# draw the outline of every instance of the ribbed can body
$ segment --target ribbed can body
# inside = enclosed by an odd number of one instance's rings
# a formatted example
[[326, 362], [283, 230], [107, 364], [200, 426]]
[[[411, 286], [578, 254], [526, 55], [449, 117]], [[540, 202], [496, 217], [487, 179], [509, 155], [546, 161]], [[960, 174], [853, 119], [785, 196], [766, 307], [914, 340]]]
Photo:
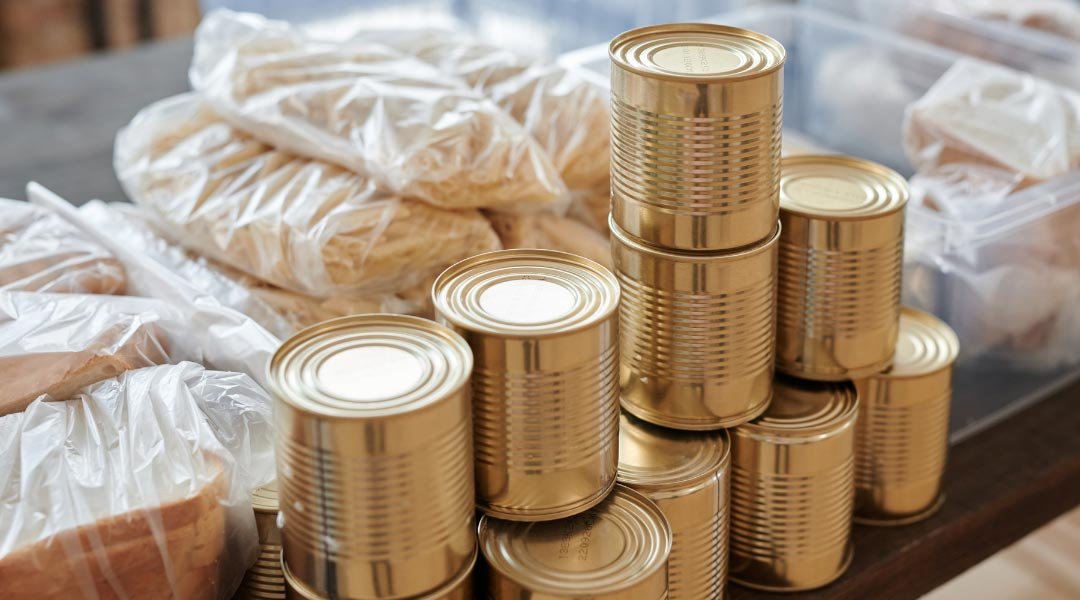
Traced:
[[[412, 597], [408, 600], [475, 600], [474, 570], [477, 562], [478, 551], [476, 551], [466, 566], [456, 577], [437, 589], [424, 595]], [[283, 572], [285, 584], [285, 592], [284, 599], [289, 600], [330, 600], [329, 597], [320, 595], [305, 586], [288, 572], [287, 567], [282, 564], [279, 568], [279, 572]]]
[[253, 503], [260, 547], [259, 555], [255, 563], [248, 569], [240, 586], [233, 596], [234, 600], [284, 600], [286, 596], [286, 584], [281, 568], [281, 535], [276, 523], [278, 510], [277, 491], [275, 486], [271, 485], [256, 491], [253, 495]]
[[737, 253], [676, 253], [649, 247], [630, 238], [612, 222], [612, 251], [617, 276], [622, 287], [622, 303], [620, 307], [621, 349], [621, 399], [624, 409], [645, 421], [677, 429], [702, 430], [730, 427], [751, 419], [765, 410], [771, 396], [775, 335], [776, 265], [778, 229], [762, 244]]
[[716, 251], [748, 246], [770, 237], [777, 214], [781, 142], [784, 50], [774, 39], [736, 28], [702, 24], [672, 24], [637, 29], [616, 37], [611, 44], [612, 216], [621, 229], [646, 243], [671, 249]]
[[556, 519], [579, 513], [602, 501], [615, 484], [618, 458], [618, 285], [609, 271], [590, 261], [564, 253], [530, 250], [497, 252], [475, 257], [451, 267], [435, 283], [434, 296], [438, 318], [466, 338], [475, 358], [472, 383], [477, 507], [487, 514], [506, 520], [534, 521]]
[[[731, 578], [741, 584], [770, 591], [796, 591], [817, 588], [832, 582], [846, 569], [851, 559], [850, 539], [854, 498], [854, 454], [856, 410], [855, 392], [852, 387], [842, 400], [846, 406], [825, 407], [812, 419], [792, 419], [793, 426], [776, 429], [769, 427], [767, 412], [765, 427], [755, 428], [761, 421], [732, 430], [732, 491]], [[818, 420], [815, 426], [803, 428], [799, 421]], [[781, 400], [779, 388], [774, 403]]]

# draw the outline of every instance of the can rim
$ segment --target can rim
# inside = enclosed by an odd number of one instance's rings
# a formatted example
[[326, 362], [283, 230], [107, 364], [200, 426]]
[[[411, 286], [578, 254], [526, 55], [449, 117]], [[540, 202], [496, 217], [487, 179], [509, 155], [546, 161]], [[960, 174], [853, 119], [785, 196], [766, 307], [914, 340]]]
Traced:
[[257, 513], [261, 513], [276, 514], [279, 510], [279, 493], [276, 479], [266, 485], [258, 488], [251, 493], [253, 510]]
[[[640, 27], [625, 32], [613, 38], [608, 47], [608, 55], [612, 66], [648, 78], [687, 83], [700, 83], [704, 81], [731, 82], [755, 79], [771, 74], [783, 68], [787, 55], [784, 46], [768, 35], [738, 27], [713, 23], [692, 22], [653, 25]], [[635, 41], [646, 37], [665, 33], [669, 34], [682, 33], [693, 33], [716, 34], [752, 40], [763, 47], [771, 49], [774, 53], [775, 62], [766, 68], [737, 75], [714, 74], [697, 76], [666, 71], [645, 69], [631, 64], [623, 58], [623, 52]]]
[[[774, 395], [770, 408], [783, 402], [785, 395], [781, 390], [786, 386], [791, 386], [796, 390], [804, 390], [808, 388], [817, 388], [817, 394], [830, 389], [828, 401], [824, 408], [828, 412], [809, 415], [813, 420], [789, 420], [778, 422], [774, 421], [770, 422], [768, 410], [754, 420], [734, 428], [732, 432], [733, 437], [744, 437], [759, 441], [780, 445], [794, 445], [817, 442], [834, 437], [854, 427], [859, 411], [859, 401], [856, 387], [852, 381], [827, 382], [798, 379], [781, 375], [775, 378], [773, 383]], [[838, 397], [837, 391], [844, 393], [842, 397]]]
[[[936, 339], [932, 340], [938, 342], [939, 347], [944, 346], [945, 354], [936, 367], [919, 370], [905, 364], [898, 365], [895, 354], [889, 368], [881, 372], [868, 376], [867, 379], [878, 379], [888, 381], [917, 379], [937, 374], [952, 368], [959, 355], [960, 349], [960, 343], [957, 334], [948, 324], [931, 313], [906, 306], [901, 306], [900, 323], [898, 337], [898, 345], [902, 342], [905, 335], [915, 335], [910, 328], [905, 329], [904, 324], [916, 322], [927, 326], [924, 332]], [[904, 371], [894, 372], [898, 368], [914, 368], [911, 372]]]
[[640, 253], [663, 258], [670, 258], [679, 262], [698, 263], [733, 262], [767, 252], [780, 238], [782, 226], [779, 220], [769, 237], [754, 244], [727, 250], [705, 251], [687, 251], [675, 250], [654, 246], [630, 234], [621, 228], [614, 220], [614, 216], [609, 214], [608, 221], [610, 231], [613, 238], [617, 239], [619, 243]]
[[[699, 448], [720, 448], [719, 452], [698, 453], [696, 462], [687, 463], [690, 468], [685, 467], [674, 471], [648, 472], [636, 467], [625, 466], [620, 458], [617, 478], [618, 482], [638, 491], [670, 491], [694, 486], [713, 477], [724, 470], [731, 462], [731, 445], [727, 431], [723, 429], [711, 431], [679, 431], [667, 429], [647, 422], [624, 411], [620, 417], [620, 432], [624, 431], [624, 421], [630, 422], [630, 427], [678, 442], [683, 440], [695, 442]], [[624, 446], [620, 441], [620, 452]]]
[[[622, 291], [613, 272], [594, 261], [571, 253], [545, 249], [505, 249], [479, 254], [455, 263], [440, 274], [432, 286], [431, 297], [439, 318], [462, 330], [474, 331], [509, 339], [540, 339], [560, 336], [590, 329], [616, 316]], [[467, 306], [475, 299], [468, 295], [476, 291], [476, 285], [484, 281], [482, 274], [475, 277], [475, 281], [464, 281], [466, 275], [476, 269], [484, 269], [491, 274], [504, 261], [509, 269], [512, 263], [535, 258], [537, 265], [518, 265], [552, 269], [557, 267], [564, 270], [563, 277], [576, 277], [580, 285], [595, 284], [592, 291], [600, 297], [591, 302], [577, 296], [571, 311], [578, 317], [567, 322], [566, 315], [533, 324], [500, 322], [482, 315], [477, 311], [463, 313], [460, 309]], [[517, 280], [534, 278], [522, 277]], [[548, 273], [545, 278], [555, 273]]]
[[[893, 169], [872, 161], [847, 155], [813, 154], [805, 154], [785, 157], [781, 158], [780, 211], [781, 215], [791, 215], [811, 220], [830, 221], [862, 221], [883, 218], [904, 210], [910, 199], [910, 188], [906, 179]], [[896, 184], [900, 191], [900, 198], [886, 210], [862, 214], [828, 213], [785, 206], [783, 182], [784, 178], [790, 171], [792, 166], [802, 166], [805, 165], [843, 166], [875, 175]]]
[[[359, 420], [420, 413], [440, 405], [441, 401], [460, 392], [469, 383], [473, 365], [472, 351], [463, 338], [451, 329], [427, 319], [408, 315], [369, 313], [335, 318], [306, 328], [296, 333], [282, 344], [267, 363], [265, 372], [268, 388], [274, 400], [306, 414], [314, 415], [323, 420]], [[377, 333], [379, 326], [397, 327], [405, 331], [429, 336], [428, 342], [437, 341], [438, 356], [445, 361], [445, 378], [426, 387], [418, 385], [397, 398], [398, 402], [390, 406], [364, 406], [365, 402], [337, 399], [324, 392], [291, 385], [289, 374], [304, 364], [291, 370], [287, 367], [293, 359], [313, 360], [313, 356], [330, 346], [318, 344], [319, 338], [331, 333], [362, 333], [365, 328]], [[421, 349], [418, 336], [413, 342]], [[403, 345], [407, 338], [398, 338]], [[306, 354], [293, 356], [303, 350]], [[347, 407], [343, 404], [355, 404]]]

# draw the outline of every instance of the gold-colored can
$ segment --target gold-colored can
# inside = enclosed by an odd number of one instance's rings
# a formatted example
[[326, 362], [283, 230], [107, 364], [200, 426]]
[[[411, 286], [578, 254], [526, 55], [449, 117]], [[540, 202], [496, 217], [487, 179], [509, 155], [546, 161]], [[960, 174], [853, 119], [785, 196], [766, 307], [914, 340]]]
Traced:
[[597, 263], [566, 253], [544, 250], [505, 250], [476, 256], [451, 266], [434, 282], [433, 295], [438, 320], [452, 327], [466, 339], [475, 357], [472, 382], [477, 495], [477, 506], [487, 514], [503, 519], [529, 521], [557, 519], [585, 511], [602, 500], [615, 484], [618, 458], [618, 322], [619, 285], [612, 274]]
[[[474, 571], [477, 562], [478, 550], [474, 550], [473, 556], [466, 566], [459, 574], [439, 588], [429, 593], [420, 596], [412, 597], [408, 600], [474, 600]], [[308, 588], [294, 578], [288, 571], [286, 566], [282, 563], [281, 567], [284, 571], [284, 575], [287, 582], [285, 600], [330, 600], [329, 596], [321, 596]]]
[[260, 549], [256, 563], [248, 569], [240, 586], [233, 598], [237, 600], [284, 600], [286, 596], [286, 586], [280, 563], [281, 549], [281, 535], [277, 526], [278, 504], [278, 490], [275, 482], [256, 490], [251, 496], [259, 539]]
[[696, 600], [723, 597], [727, 579], [729, 518], [730, 445], [726, 431], [687, 432], [661, 428], [623, 413], [620, 421], [619, 462], [619, 482], [645, 495], [662, 510], [672, 530], [673, 538], [669, 566], [669, 599], [674, 600]]
[[849, 565], [853, 554], [850, 542], [854, 496], [855, 428], [859, 408], [854, 384], [805, 381], [781, 376], [776, 379], [774, 397], [766, 414], [732, 430], [732, 526], [730, 578], [741, 585], [771, 591], [800, 591], [824, 586], [839, 577]]
[[880, 372], [889, 367], [896, 342], [899, 316], [904, 228], [904, 210], [909, 194], [907, 182], [896, 172], [871, 162], [850, 157], [813, 155], [784, 158], [780, 190], [782, 234], [780, 241], [777, 319], [777, 370], [806, 379], [834, 381], [858, 378]]
[[671, 530], [661, 510], [646, 497], [619, 484], [604, 501], [588, 511], [565, 519], [532, 523], [503, 521], [486, 516], [481, 519], [479, 529], [479, 546], [488, 567], [487, 599], [495, 600], [660, 600], [668, 597], [668, 562], [672, 541]]
[[952, 366], [959, 352], [959, 339], [949, 326], [930, 314], [904, 307], [901, 312], [898, 339], [892, 367], [885, 372], [855, 381], [859, 393], [860, 409], [856, 439], [856, 522], [877, 525], [901, 525], [925, 519], [940, 507], [943, 500], [943, 480], [948, 447], [948, 424], [950, 411]]
[[771, 238], [751, 248], [727, 253], [675, 252], [652, 247], [631, 238], [611, 219], [612, 249], [616, 275], [623, 289], [620, 311], [621, 347], [621, 401], [624, 409], [641, 419], [667, 427], [690, 430], [706, 430], [730, 427], [750, 420], [765, 411], [771, 396], [774, 361], [777, 241], [781, 231], [776, 227]]
[[456, 577], [468, 564], [475, 550], [472, 430], [469, 385], [473, 357], [465, 341], [452, 331], [429, 320], [399, 315], [360, 315], [336, 319], [305, 329], [286, 341], [269, 362], [268, 378], [275, 403], [278, 488], [281, 500], [283, 561], [292, 582], [316, 596], [375, 599], [411, 598], [430, 593]]
[[771, 236], [778, 209], [777, 187], [780, 173], [784, 48], [777, 41], [759, 33], [720, 25], [694, 23], [657, 25], [632, 30], [616, 37], [610, 44], [612, 161], [611, 178], [612, 216], [622, 230], [648, 244], [678, 250], [724, 250], [755, 245]]

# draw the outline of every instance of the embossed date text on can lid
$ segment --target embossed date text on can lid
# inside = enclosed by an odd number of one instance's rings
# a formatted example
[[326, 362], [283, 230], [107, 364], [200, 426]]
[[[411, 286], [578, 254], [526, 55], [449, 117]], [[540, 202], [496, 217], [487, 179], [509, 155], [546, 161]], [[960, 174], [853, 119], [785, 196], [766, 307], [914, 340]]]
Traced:
[[959, 341], [956, 334], [947, 324], [930, 314], [908, 307], [902, 307], [899, 323], [899, 332], [892, 367], [878, 377], [891, 378], [914, 377], [931, 374], [952, 366], [959, 353]]
[[705, 432], [677, 431], [653, 425], [625, 413], [620, 416], [618, 481], [640, 491], [663, 490], [691, 486], [714, 475], [729, 462], [730, 446], [725, 430]]
[[785, 61], [785, 50], [779, 42], [765, 35], [738, 28], [713, 24], [687, 23], [660, 25], [638, 28], [617, 36], [609, 45], [609, 53], [614, 66], [648, 77], [689, 81], [726, 80], [760, 76], [780, 68]]
[[909, 194], [907, 182], [902, 176], [890, 169], [872, 162], [850, 157], [827, 155], [803, 155], [783, 159], [781, 168], [780, 195], [781, 211], [813, 218], [840, 219], [863, 219], [890, 214], [905, 207]]
[[571, 254], [546, 250], [504, 250], [476, 256], [453, 265], [439, 276], [433, 287], [433, 299], [440, 317], [462, 329], [500, 335], [541, 336], [572, 331], [588, 327], [608, 317], [617, 309], [620, 291], [614, 275], [599, 264]]
[[359, 315], [331, 320], [301, 331], [285, 342], [269, 362], [268, 378], [276, 399], [304, 412], [332, 418], [378, 418], [420, 410], [458, 389], [467, 382], [472, 370], [472, 353], [464, 340], [454, 332], [429, 320], [401, 315]]
[[623, 486], [617, 486], [604, 502], [581, 514], [563, 519], [539, 522], [513, 522], [483, 517], [479, 526], [480, 547], [494, 576], [501, 576], [536, 594], [549, 594], [554, 597], [638, 598], [637, 592], [644, 587], [666, 589], [666, 568], [672, 541], [672, 532], [660, 509], [643, 495]]
[[774, 395], [769, 407], [762, 415], [750, 422], [735, 428], [735, 435], [743, 435], [773, 443], [799, 443], [843, 430], [845, 426], [853, 424], [858, 412], [857, 392], [852, 382], [822, 382], [803, 380], [778, 375], [774, 382]]

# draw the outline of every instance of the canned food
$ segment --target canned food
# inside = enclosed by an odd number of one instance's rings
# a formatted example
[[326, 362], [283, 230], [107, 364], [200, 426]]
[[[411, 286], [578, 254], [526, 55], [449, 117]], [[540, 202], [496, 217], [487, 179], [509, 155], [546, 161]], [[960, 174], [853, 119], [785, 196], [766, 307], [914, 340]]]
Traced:
[[361, 315], [336, 319], [302, 330], [284, 343], [271, 360], [267, 372], [275, 402], [278, 487], [281, 498], [283, 561], [294, 583], [318, 596], [373, 599], [410, 598], [432, 592], [458, 575], [471, 559], [475, 546], [471, 420], [468, 384], [473, 358], [464, 339], [432, 321], [399, 315]]
[[860, 409], [856, 439], [856, 522], [878, 525], [900, 525], [922, 520], [939, 508], [943, 499], [943, 479], [948, 446], [948, 424], [950, 411], [952, 366], [959, 352], [959, 339], [948, 325], [927, 313], [904, 307], [900, 316], [898, 340], [891, 370], [854, 382], [859, 391]]
[[582, 512], [601, 501], [615, 484], [618, 458], [618, 340], [616, 308], [619, 302], [619, 286], [612, 274], [597, 263], [565, 253], [543, 250], [507, 250], [475, 256], [448, 268], [437, 280], [432, 291], [438, 319], [463, 335], [476, 357], [472, 380], [477, 494], [477, 504], [486, 514], [509, 520], [552, 520]]
[[[478, 552], [475, 548], [471, 559], [460, 573], [441, 587], [427, 594], [411, 598], [409, 600], [474, 600], [474, 578], [473, 573], [476, 566]], [[281, 566], [287, 581], [287, 592], [285, 598], [289, 600], [330, 600], [330, 598], [322, 596], [307, 588], [289, 573], [286, 567], [282, 562]]]
[[237, 600], [284, 600], [286, 596], [286, 586], [280, 563], [281, 549], [281, 535], [277, 526], [278, 504], [278, 490], [275, 482], [253, 491], [252, 500], [259, 540], [260, 550], [255, 564], [248, 569], [241, 584], [233, 598]]
[[584, 513], [560, 520], [528, 523], [503, 521], [486, 516], [481, 519], [479, 529], [479, 545], [488, 566], [488, 600], [518, 600], [522, 599], [657, 600], [667, 598], [667, 573], [672, 541], [671, 531], [660, 509], [643, 495], [620, 485], [600, 504]]
[[839, 577], [849, 565], [853, 554], [850, 543], [854, 494], [854, 461], [855, 423], [859, 408], [855, 388], [850, 382], [830, 383], [797, 380], [780, 376], [775, 383], [773, 401], [764, 415], [731, 431], [732, 453], [732, 525], [730, 579], [748, 587], [772, 591], [800, 591], [824, 586]]
[[776, 256], [779, 227], [767, 241], [748, 249], [726, 253], [689, 253], [664, 250], [635, 241], [611, 221], [613, 259], [623, 295], [620, 308], [621, 350], [621, 401], [625, 410], [650, 423], [679, 429], [704, 430], [730, 427], [750, 420], [765, 410], [771, 398], [775, 340]]
[[624, 413], [620, 420], [619, 453], [619, 482], [645, 495], [661, 509], [673, 532], [672, 548], [669, 561], [668, 587], [670, 600], [696, 600], [723, 597], [727, 578], [729, 511], [730, 446], [726, 432], [682, 432], [654, 426]]
[[771, 236], [777, 218], [781, 147], [784, 47], [770, 37], [738, 28], [698, 23], [649, 26], [626, 32], [611, 41], [612, 214], [616, 223], [628, 234], [654, 246], [680, 250], [725, 250], [757, 244]]
[[909, 192], [905, 179], [892, 170], [865, 160], [839, 156], [798, 156], [784, 159], [780, 189], [782, 234], [780, 241], [777, 322], [777, 370], [799, 377], [818, 380], [853, 379], [880, 372], [889, 366], [895, 347], [899, 316], [905, 207]]

